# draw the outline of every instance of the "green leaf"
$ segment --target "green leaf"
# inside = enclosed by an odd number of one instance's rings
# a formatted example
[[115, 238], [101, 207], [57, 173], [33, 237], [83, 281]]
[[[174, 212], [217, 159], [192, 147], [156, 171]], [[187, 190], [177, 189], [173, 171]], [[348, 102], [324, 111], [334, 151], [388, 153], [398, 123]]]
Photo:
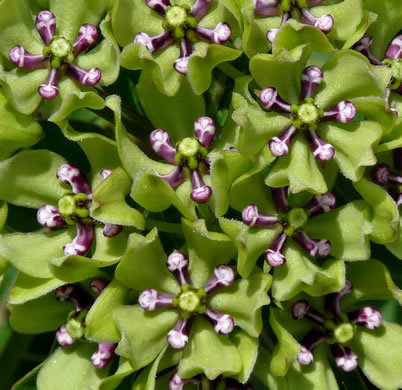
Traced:
[[190, 378], [203, 372], [211, 381], [221, 375], [230, 376], [237, 375], [242, 371], [242, 361], [239, 352], [235, 346], [226, 335], [220, 335], [215, 332], [210, 324], [202, 317], [197, 317], [193, 323], [188, 345], [184, 349], [182, 358], [179, 364], [178, 371], [180, 377], [185, 378]]
[[282, 266], [275, 268], [272, 289], [272, 294], [275, 299], [279, 301], [288, 300], [297, 295], [301, 290], [312, 296], [318, 296], [327, 294], [331, 292], [339, 291], [344, 285], [344, 265], [343, 261], [335, 259], [322, 260], [308, 258], [304, 251], [292, 240], [288, 240], [284, 252], [287, 262]]
[[351, 261], [366, 260], [370, 257], [369, 235], [372, 231], [372, 227], [365, 217], [366, 205], [365, 201], [354, 201], [346, 205], [309, 219], [306, 226], [306, 231], [311, 237], [319, 239], [328, 239], [331, 243], [331, 250], [330, 255], [346, 261]]
[[400, 352], [402, 349], [402, 326], [384, 321], [379, 329], [374, 330], [370, 330], [363, 327], [357, 327], [357, 331], [355, 336], [351, 342], [350, 347], [359, 357], [359, 365], [364, 373], [374, 385], [386, 390], [393, 390], [402, 387], [402, 379], [400, 373], [400, 368], [402, 365], [402, 356]]
[[116, 350], [116, 353], [130, 360], [132, 367], [137, 370], [151, 363], [158, 355], [162, 349], [168, 345], [166, 335], [176, 324], [179, 318], [178, 314], [174, 311], [170, 310], [164, 310], [152, 312], [147, 312], [137, 305], [129, 306], [118, 307], [114, 312], [113, 316], [117, 326], [121, 334], [121, 340]]
[[215, 266], [229, 263], [235, 255], [236, 251], [235, 247], [231, 240], [224, 233], [210, 232], [206, 229], [205, 220], [199, 220], [192, 222], [182, 219], [183, 232], [185, 237], [190, 260], [189, 267], [191, 277], [194, 287], [199, 288], [213, 275]]
[[37, 377], [38, 373], [41, 368], [43, 364], [40, 364], [15, 383], [11, 389], [12, 390], [35, 390], [37, 389], [36, 385]]
[[0, 255], [5, 258], [19, 270], [30, 276], [41, 278], [49, 278], [53, 276], [49, 269], [48, 262], [51, 258], [63, 256], [63, 247], [67, 244], [72, 241], [75, 235], [75, 228], [73, 228], [47, 233], [14, 233], [0, 236]]
[[131, 366], [128, 360], [124, 359], [125, 358], [120, 358], [119, 366], [116, 372], [112, 375], [107, 377], [102, 380], [100, 385], [99, 386], [99, 390], [112, 390], [116, 389], [123, 380], [126, 377], [134, 372], [134, 370]]
[[175, 294], [179, 292], [178, 284], [166, 267], [166, 261], [167, 257], [163, 249], [159, 239], [157, 230], [153, 229], [148, 235], [144, 237], [135, 233], [130, 235], [126, 251], [117, 267], [115, 274], [117, 280], [126, 286], [140, 291], [151, 288], [165, 292]]
[[131, 181], [129, 177], [123, 169], [117, 168], [104, 180], [93, 191], [91, 210], [91, 217], [104, 223], [111, 223], [115, 224], [133, 226], [139, 229], [144, 229], [145, 222], [142, 213], [128, 205], [125, 200], [125, 196], [130, 192], [131, 186]]
[[91, 356], [97, 349], [97, 344], [83, 343], [79, 342], [66, 348], [59, 348], [50, 355], [45, 361], [38, 375], [37, 382], [38, 390], [66, 390], [89, 389], [95, 390], [97, 387], [108, 374], [111, 366], [101, 369], [97, 369], [92, 365]]
[[209, 302], [212, 307], [225, 314], [230, 314], [234, 319], [236, 325], [240, 327], [252, 337], [258, 337], [262, 331], [263, 323], [262, 325], [261, 310], [262, 306], [268, 305], [270, 301], [267, 293], [271, 285], [272, 279], [271, 275], [266, 274], [260, 271], [255, 270], [247, 279], [238, 279], [232, 286], [224, 288], [217, 293], [213, 295]]
[[113, 312], [115, 308], [123, 306], [125, 302], [125, 298], [128, 290], [116, 280], [114, 279], [102, 292], [95, 301], [87, 315], [85, 320], [86, 328], [85, 337], [90, 340], [94, 340], [99, 342], [103, 341], [112, 342], [120, 342], [120, 335], [113, 321]]
[[22, 151], [10, 159], [0, 162], [0, 198], [15, 205], [34, 208], [38, 208], [45, 204], [57, 204], [57, 201], [68, 191], [68, 187], [57, 179], [56, 174], [58, 168], [67, 162], [63, 158], [56, 154], [47, 150], [33, 150], [29, 151]]

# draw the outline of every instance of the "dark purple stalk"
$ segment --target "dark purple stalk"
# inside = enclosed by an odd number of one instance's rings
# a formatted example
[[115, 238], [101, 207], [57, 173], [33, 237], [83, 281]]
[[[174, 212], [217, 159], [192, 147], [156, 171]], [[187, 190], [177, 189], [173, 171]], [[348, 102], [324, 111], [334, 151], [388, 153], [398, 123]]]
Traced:
[[208, 295], [214, 293], [220, 289], [229, 286], [233, 284], [235, 279], [235, 274], [232, 268], [228, 266], [224, 265], [219, 265], [215, 268], [213, 276], [203, 285], [203, 288]]
[[243, 222], [249, 226], [266, 227], [270, 227], [280, 222], [277, 216], [266, 215], [259, 212], [256, 205], [249, 205], [244, 208], [242, 212], [242, 216]]
[[70, 243], [65, 245], [64, 250], [64, 254], [67, 256], [79, 255], [82, 256], [86, 254], [90, 248], [92, 244], [94, 236], [94, 226], [78, 222], [76, 225], [77, 229], [77, 233], [75, 239]]
[[138, 302], [143, 309], [147, 311], [152, 311], [157, 310], [161, 308], [173, 308], [173, 300], [174, 296], [169, 294], [163, 293], [153, 289], [146, 289], [139, 295]]
[[282, 252], [283, 252], [284, 246], [287, 240], [287, 235], [283, 232], [276, 236], [272, 243], [270, 247], [264, 254], [265, 259], [268, 264], [272, 267], [278, 267], [286, 263], [286, 259]]
[[169, 255], [167, 261], [167, 267], [169, 271], [173, 274], [179, 284], [180, 285], [191, 284], [191, 279], [188, 270], [188, 264], [189, 264], [187, 256], [182, 253], [178, 251], [175, 251]]

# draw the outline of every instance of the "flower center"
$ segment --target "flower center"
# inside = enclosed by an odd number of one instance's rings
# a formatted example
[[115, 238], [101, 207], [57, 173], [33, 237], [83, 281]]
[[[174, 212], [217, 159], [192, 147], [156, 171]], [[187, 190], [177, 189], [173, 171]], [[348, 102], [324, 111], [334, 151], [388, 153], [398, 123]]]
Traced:
[[195, 39], [194, 32], [190, 31], [199, 23], [191, 14], [191, 8], [186, 5], [177, 6], [179, 5], [174, 5], [167, 8], [164, 20], [162, 26], [166, 31], [170, 31], [175, 38], [178, 39], [182, 38], [186, 35], [188, 39], [193, 40]]
[[307, 0], [282, 0], [281, 3], [280, 8], [281, 8], [283, 12], [289, 12], [293, 9], [291, 8], [307, 8]]
[[182, 317], [189, 317], [195, 313], [204, 313], [206, 309], [205, 298], [206, 300], [206, 293], [204, 289], [193, 289], [189, 284], [185, 284], [181, 286], [181, 291], [173, 300], [173, 305], [179, 309], [180, 309]]
[[166, 12], [166, 19], [168, 23], [172, 26], [180, 26], [184, 24], [186, 20], [187, 16], [187, 14], [186, 10], [179, 6], [172, 6], [171, 8], [170, 6]]
[[207, 154], [207, 150], [201, 145], [199, 141], [195, 138], [186, 137], [178, 143], [176, 148], [177, 152], [175, 157], [175, 161], [177, 165], [187, 165], [191, 169], [197, 169], [199, 160], [205, 158]]
[[306, 223], [308, 219], [308, 213], [302, 208], [294, 208], [289, 211], [287, 216], [288, 222], [295, 230], [298, 229], [302, 228]]
[[390, 84], [391, 89], [398, 89], [402, 81], [402, 60], [400, 59], [395, 60], [387, 59], [385, 60], [384, 59], [384, 64], [385, 64], [391, 67], [392, 71], [392, 80]]
[[179, 306], [181, 310], [189, 312], [195, 312], [200, 303], [200, 298], [195, 292], [190, 290], [191, 291], [184, 292], [179, 295]]
[[349, 323], [341, 323], [335, 327], [333, 334], [335, 339], [337, 343], [344, 344], [346, 344], [351, 341], [354, 336], [355, 332], [355, 327], [353, 324]]
[[53, 39], [51, 43], [50, 44], [50, 49], [53, 56], [63, 58], [67, 56], [71, 51], [72, 47], [71, 43], [67, 40], [65, 38], [59, 37], [60, 38]]
[[300, 105], [293, 105], [291, 108], [294, 120], [293, 121], [294, 126], [299, 129], [310, 130], [315, 130], [319, 121], [323, 115], [323, 110], [317, 107], [314, 103], [313, 98], [306, 98], [304, 103]]
[[89, 218], [89, 211], [87, 205], [88, 198], [86, 194], [82, 193], [72, 195], [68, 194], [62, 197], [58, 202], [58, 206], [59, 212], [63, 217], [68, 224], [74, 224], [77, 219]]

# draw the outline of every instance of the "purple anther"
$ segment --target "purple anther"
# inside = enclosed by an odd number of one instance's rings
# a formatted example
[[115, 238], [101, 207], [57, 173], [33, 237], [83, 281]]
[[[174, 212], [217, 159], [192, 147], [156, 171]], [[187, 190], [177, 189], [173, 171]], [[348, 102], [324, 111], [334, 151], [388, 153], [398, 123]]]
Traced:
[[212, 195], [212, 190], [210, 186], [205, 185], [205, 183], [204, 183], [201, 175], [197, 169], [193, 169], [191, 172], [191, 179], [193, 191], [190, 194], [191, 199], [196, 202], [199, 203], [204, 203], [208, 202]]
[[151, 36], [143, 32], [137, 34], [134, 39], [134, 43], [138, 43], [143, 45], [151, 54], [166, 47], [170, 45], [174, 40], [170, 32], [168, 30], [157, 35]]
[[72, 284], [67, 284], [57, 288], [55, 291], [55, 296], [58, 301], [68, 301], [73, 302], [76, 306], [76, 311], [79, 312], [91, 306], [93, 302], [92, 297], [84, 290], [80, 287]]
[[242, 218], [243, 222], [249, 226], [266, 227], [272, 226], [280, 222], [277, 216], [272, 216], [263, 214], [259, 212], [256, 205], [252, 204], [245, 207], [242, 212]]
[[280, 233], [273, 241], [270, 248], [264, 252], [264, 256], [266, 261], [269, 266], [273, 267], [277, 267], [281, 266], [286, 263], [286, 259], [282, 252], [285, 244], [287, 240], [287, 235], [284, 233]]
[[67, 330], [66, 325], [61, 325], [57, 331], [56, 334], [56, 340], [60, 346], [69, 346], [75, 343], [77, 340], [71, 337]]
[[57, 171], [57, 178], [62, 181], [70, 185], [74, 194], [85, 193], [90, 198], [91, 193], [91, 189], [85, 176], [80, 170], [80, 169], [71, 164], [66, 163], [59, 167]]
[[303, 72], [301, 76], [301, 98], [304, 99], [312, 96], [318, 86], [319, 86], [323, 79], [323, 73], [319, 67], [311, 66], [306, 68]]
[[121, 233], [123, 229], [123, 227], [122, 225], [106, 223], [104, 225], [103, 234], [104, 236], [109, 238], [114, 237]]
[[338, 292], [329, 294], [326, 296], [325, 305], [328, 311], [332, 312], [335, 316], [339, 315], [341, 312], [341, 298], [345, 295], [349, 293], [353, 290], [353, 285], [351, 281], [347, 280], [345, 280], [345, 286]]
[[373, 169], [372, 168], [371, 175], [373, 182], [381, 186], [383, 186], [389, 183], [394, 184], [402, 185], [402, 176], [400, 176], [392, 172], [391, 171], [390, 167], [386, 164], [382, 163], [383, 164], [377, 164]]
[[205, 318], [211, 323], [214, 328], [215, 332], [219, 334], [225, 334], [225, 335], [229, 334], [233, 331], [234, 327], [234, 322], [233, 317], [227, 314], [223, 314], [216, 310], [211, 308], [207, 308], [204, 314]]
[[291, 105], [286, 102], [280, 97], [275, 88], [265, 88], [261, 91], [259, 99], [262, 106], [266, 109], [271, 109], [274, 111], [282, 113], [282, 112], [291, 113]]
[[42, 84], [38, 87], [38, 91], [41, 97], [47, 100], [51, 100], [55, 98], [59, 95], [59, 90], [57, 86], [58, 83], [60, 78], [60, 69], [58, 68], [51, 68], [51, 69], [47, 78], [44, 84]]
[[176, 71], [181, 74], [186, 75], [188, 71], [188, 64], [190, 57], [193, 52], [193, 48], [191, 43], [188, 39], [184, 38], [183, 37], [180, 41], [180, 57], [174, 62], [173, 66]]
[[88, 70], [83, 69], [72, 63], [68, 64], [66, 72], [68, 76], [80, 83], [81, 85], [88, 86], [93, 86], [97, 84], [101, 80], [102, 74], [101, 70], [98, 68], [92, 68]]
[[16, 66], [20, 68], [31, 69], [41, 68], [46, 64], [47, 60], [46, 56], [40, 55], [36, 55], [32, 54], [27, 51], [21, 46], [17, 45], [10, 50], [9, 54], [9, 58], [12, 63]]
[[180, 285], [191, 284], [191, 279], [189, 274], [188, 269], [189, 262], [187, 257], [182, 253], [178, 251], [174, 251], [168, 256], [167, 261], [167, 267], [169, 271], [173, 274], [177, 281]]
[[275, 204], [276, 210], [280, 213], [287, 211], [288, 207], [288, 189], [289, 189], [286, 185], [285, 187], [273, 188], [271, 188], [272, 197]]
[[176, 164], [174, 159], [176, 154], [176, 150], [173, 146], [169, 136], [165, 130], [160, 129], [156, 129], [150, 133], [150, 142], [152, 148], [156, 154], [172, 164]]
[[95, 279], [90, 282], [90, 288], [99, 295], [105, 288], [109, 285], [110, 281], [105, 279]]
[[308, 333], [303, 339], [300, 343], [301, 345], [301, 349], [297, 358], [298, 362], [303, 365], [309, 365], [313, 363], [314, 359], [313, 354], [313, 350], [315, 347], [317, 345], [324, 341], [325, 341], [325, 337], [319, 332], [313, 330]]
[[372, 55], [371, 51], [372, 37], [369, 35], [365, 34], [358, 42], [356, 42], [352, 48], [357, 51], [358, 51], [368, 58], [371, 63], [375, 65], [381, 65], [382, 63]]
[[330, 109], [325, 110], [323, 119], [327, 120], [336, 121], [342, 123], [347, 123], [351, 121], [355, 118], [357, 112], [356, 108], [354, 104], [350, 102], [345, 100], [340, 102], [334, 107]]
[[191, 383], [198, 384], [200, 383], [200, 379], [196, 378], [182, 379], [178, 374], [178, 372], [175, 372], [171, 377], [169, 380], [168, 387], [169, 390], [183, 390], [185, 385]]
[[110, 173], [111, 175], [113, 171], [110, 169], [102, 169], [104, 170], [100, 171], [100, 176], [102, 180], [105, 180], [109, 175], [110, 177]]
[[317, 258], [323, 257], [327, 256], [330, 252], [331, 248], [331, 244], [329, 240], [323, 239], [319, 240], [310, 238], [305, 232], [300, 232], [293, 236], [297, 243], [311, 256]]
[[167, 336], [168, 342], [173, 348], [178, 349], [182, 349], [187, 345], [192, 324], [192, 318], [180, 318], [174, 329], [170, 330]]
[[292, 309], [292, 315], [295, 320], [299, 320], [304, 318], [309, 320], [320, 325], [324, 325], [326, 320], [320, 313], [310, 306], [310, 304], [305, 300], [300, 300], [293, 304]]
[[386, 50], [385, 58], [390, 58], [388, 59], [396, 60], [402, 57], [402, 35], [399, 35], [393, 39], [387, 51]]
[[185, 179], [185, 176], [183, 172], [183, 167], [179, 166], [175, 166], [173, 170], [168, 174], [163, 175], [158, 173], [154, 171], [155, 174], [160, 177], [164, 179], [169, 183], [172, 188], [175, 188], [182, 184]]
[[263, 16], [278, 16], [280, 13], [279, 1], [277, 0], [256, 0], [255, 3], [255, 7], [254, 12], [256, 15]]
[[278, 157], [284, 156], [288, 154], [289, 150], [290, 143], [296, 133], [297, 129], [294, 125], [290, 125], [277, 136], [271, 138], [268, 144], [270, 150], [272, 154]]
[[224, 265], [219, 265], [215, 268], [213, 276], [203, 285], [203, 288], [208, 295], [213, 293], [222, 288], [229, 286], [233, 284], [235, 279], [235, 273], [231, 267]]
[[196, 0], [192, 8], [191, 9], [191, 14], [194, 18], [198, 20], [198, 21], [202, 19], [209, 9], [213, 1], [211, 0]]
[[202, 27], [198, 25], [193, 29], [198, 35], [201, 39], [219, 44], [223, 44], [227, 42], [231, 37], [231, 29], [229, 25], [225, 22], [219, 22], [215, 28], [208, 28]]
[[89, 24], [85, 24], [80, 27], [78, 35], [73, 45], [73, 53], [75, 57], [82, 53], [95, 43], [98, 37], [98, 32], [96, 26]]
[[56, 18], [54, 14], [49, 11], [45, 10], [46, 11], [42, 11], [37, 15], [35, 23], [37, 30], [45, 44], [48, 46], [55, 33], [56, 29]]
[[174, 306], [172, 304], [174, 296], [164, 293], [159, 292], [153, 289], [147, 289], [142, 292], [139, 297], [138, 300], [139, 305], [146, 311], [152, 311], [157, 310], [161, 308], [170, 308]]
[[145, 0], [148, 7], [152, 9], [158, 13], [162, 16], [164, 16], [166, 11], [167, 7], [170, 6], [170, 1], [168, 0]]
[[333, 209], [335, 208], [336, 200], [335, 196], [332, 193], [328, 192], [323, 194], [315, 195], [305, 207], [307, 209], [310, 211], [310, 216], [316, 215], [328, 212]]
[[64, 225], [66, 223], [63, 218], [60, 214], [58, 209], [56, 206], [50, 205], [45, 205], [41, 207], [40, 207], [37, 212], [37, 219], [38, 221], [42, 226], [52, 228]]
[[77, 232], [76, 236], [71, 243], [65, 245], [64, 250], [64, 254], [67, 256], [79, 255], [82, 256], [86, 254], [90, 248], [92, 244], [94, 236], [94, 226], [81, 223], [78, 222], [76, 225], [77, 227]]
[[302, 19], [303, 23], [311, 25], [317, 28], [323, 32], [324, 34], [328, 34], [332, 29], [334, 24], [334, 20], [332, 16], [328, 14], [327, 15], [323, 15], [319, 17], [316, 17], [310, 13], [310, 12], [307, 8], [303, 8], [301, 9]]
[[311, 130], [306, 133], [313, 155], [317, 160], [324, 161], [328, 161], [332, 159], [335, 154], [335, 150], [333, 146], [320, 138], [316, 132], [316, 131]]
[[366, 306], [355, 311], [351, 313], [348, 313], [348, 317], [349, 321], [358, 325], [365, 327], [369, 329], [374, 330], [378, 328], [382, 325], [383, 318], [381, 312], [375, 308], [370, 306]]
[[341, 369], [346, 372], [352, 371], [357, 367], [359, 363], [359, 359], [357, 355], [352, 352], [348, 347], [343, 346], [339, 344], [330, 345], [331, 352], [334, 358], [336, 365]]
[[208, 150], [213, 140], [215, 135], [216, 127], [215, 123], [212, 118], [204, 116], [206, 117], [201, 117], [197, 119], [194, 123], [195, 134], [198, 140], [200, 141], [201, 145]]
[[98, 369], [102, 369], [104, 368], [112, 361], [117, 344], [108, 342], [103, 342], [99, 343], [97, 351], [91, 356], [91, 361], [94, 367]]

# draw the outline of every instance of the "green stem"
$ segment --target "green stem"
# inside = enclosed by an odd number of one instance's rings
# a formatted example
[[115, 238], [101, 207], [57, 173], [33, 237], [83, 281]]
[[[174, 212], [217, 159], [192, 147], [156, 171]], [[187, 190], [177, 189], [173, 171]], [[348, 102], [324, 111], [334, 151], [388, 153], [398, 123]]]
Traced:
[[174, 234], [183, 235], [183, 233], [182, 228], [180, 224], [166, 222], [149, 219], [147, 219], [145, 224], [145, 228], [147, 229], [151, 229], [155, 227], [159, 230], [158, 231], [170, 233]]
[[234, 66], [228, 63], [222, 63], [217, 66], [217, 67], [228, 76], [235, 80], [238, 78], [243, 77], [244, 75], [241, 71], [237, 70]]

